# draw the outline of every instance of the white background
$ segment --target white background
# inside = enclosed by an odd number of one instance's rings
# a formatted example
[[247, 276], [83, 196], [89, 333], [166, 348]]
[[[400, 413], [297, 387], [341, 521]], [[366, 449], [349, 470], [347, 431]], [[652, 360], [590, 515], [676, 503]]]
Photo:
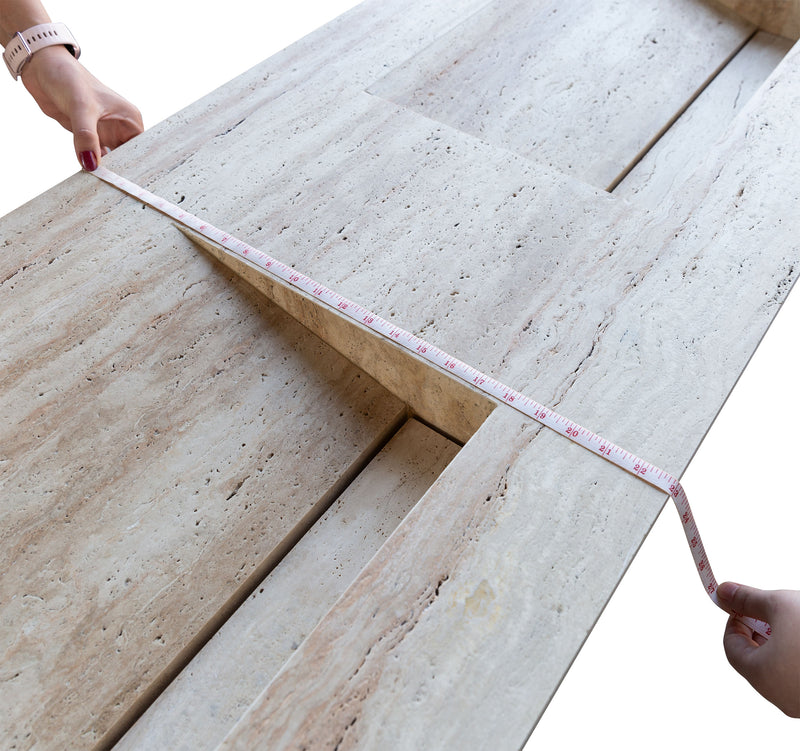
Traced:
[[[763, 700], [727, 665], [720, 642], [726, 617], [704, 596], [673, 507], [668, 505], [529, 742], [527, 749], [558, 749], [592, 745], [601, 748], [667, 750], [722, 746], [796, 748], [800, 726]], [[794, 537], [799, 521], [792, 478], [797, 462], [799, 412], [794, 392], [799, 303], [794, 297], [784, 307], [683, 479], [718, 580], [731, 579], [767, 588], [800, 588]], [[356, 4], [351, 0], [294, 0], [290, 3], [246, 0], [171, 2], [140, 0], [119, 13], [111, 3], [52, 0], [46, 4], [53, 19], [67, 22], [85, 50], [81, 61], [102, 80], [138, 105], [149, 127]], [[0, 216], [73, 173], [77, 168], [69, 134], [40, 114], [23, 87], [0, 70], [0, 138], [2, 158]], [[179, 75], [180, 87], [161, 84], [163, 71]]]

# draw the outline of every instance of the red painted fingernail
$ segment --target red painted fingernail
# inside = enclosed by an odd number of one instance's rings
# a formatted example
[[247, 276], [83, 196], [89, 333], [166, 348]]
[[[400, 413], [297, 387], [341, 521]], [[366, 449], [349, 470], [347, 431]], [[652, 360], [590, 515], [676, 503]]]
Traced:
[[98, 165], [95, 155], [92, 151], [82, 151], [79, 156], [80, 162], [84, 170], [92, 172], [97, 169]]

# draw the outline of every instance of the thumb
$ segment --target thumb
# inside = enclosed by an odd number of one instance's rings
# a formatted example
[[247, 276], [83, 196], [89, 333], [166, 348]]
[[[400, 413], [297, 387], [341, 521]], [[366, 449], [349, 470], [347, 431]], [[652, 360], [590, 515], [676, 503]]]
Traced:
[[73, 123], [74, 145], [75, 151], [81, 166], [88, 171], [94, 171], [99, 164], [101, 155], [101, 150], [95, 122]]
[[753, 617], [757, 619], [769, 622], [774, 612], [774, 602], [770, 592], [755, 588], [730, 582], [724, 582], [717, 588], [717, 596], [726, 611], [733, 614]]

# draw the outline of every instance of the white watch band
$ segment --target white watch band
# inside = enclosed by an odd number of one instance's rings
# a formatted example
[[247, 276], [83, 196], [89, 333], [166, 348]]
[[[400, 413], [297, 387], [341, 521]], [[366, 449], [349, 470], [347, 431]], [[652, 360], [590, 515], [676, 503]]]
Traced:
[[80, 48], [76, 40], [64, 23], [47, 23], [34, 26], [22, 32], [17, 32], [8, 43], [3, 54], [3, 58], [10, 73], [15, 80], [19, 77], [23, 67], [36, 51], [49, 46], [64, 45], [76, 59], [80, 56]]

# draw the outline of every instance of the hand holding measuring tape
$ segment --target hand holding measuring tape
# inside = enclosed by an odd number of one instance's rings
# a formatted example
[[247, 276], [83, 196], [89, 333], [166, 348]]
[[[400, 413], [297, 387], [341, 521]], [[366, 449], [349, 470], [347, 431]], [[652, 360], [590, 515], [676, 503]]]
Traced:
[[743, 614], [769, 622], [773, 628], [769, 640], [752, 630], [738, 615], [732, 615], [728, 621], [723, 642], [727, 658], [732, 666], [763, 696], [791, 717], [800, 718], [800, 592], [787, 590], [767, 591], [728, 582], [719, 585], [717, 594], [720, 605], [729, 612]]

